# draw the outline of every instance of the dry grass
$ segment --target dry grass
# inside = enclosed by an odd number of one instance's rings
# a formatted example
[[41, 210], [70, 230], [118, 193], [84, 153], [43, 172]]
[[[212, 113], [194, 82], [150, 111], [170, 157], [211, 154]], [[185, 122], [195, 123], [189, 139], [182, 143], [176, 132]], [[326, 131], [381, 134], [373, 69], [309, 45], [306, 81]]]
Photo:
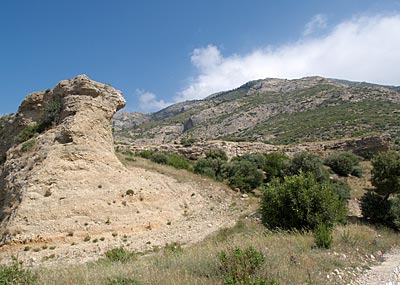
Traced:
[[[183, 249], [183, 251], [172, 252], [168, 250], [164, 250], [143, 256], [136, 261], [125, 263], [114, 262], [88, 264], [81, 266], [72, 266], [55, 269], [43, 269], [39, 271], [39, 284], [107, 284], [111, 278], [122, 277], [138, 280], [142, 284], [221, 284], [222, 278], [218, 269], [217, 253], [223, 250], [228, 250], [237, 247], [244, 248], [250, 246], [254, 247], [266, 256], [266, 261], [258, 274], [266, 279], [274, 278], [281, 284], [346, 284], [353, 278], [355, 274], [375, 261], [371, 256], [379, 257], [379, 251], [384, 252], [394, 246], [400, 246], [398, 234], [386, 229], [376, 229], [366, 225], [358, 224], [337, 227], [334, 233], [333, 247], [329, 250], [315, 249], [312, 233], [269, 231], [263, 226], [253, 221], [247, 220], [238, 223], [236, 227], [229, 229], [224, 229], [200, 243]], [[342, 279], [332, 272], [336, 269], [340, 270]]]

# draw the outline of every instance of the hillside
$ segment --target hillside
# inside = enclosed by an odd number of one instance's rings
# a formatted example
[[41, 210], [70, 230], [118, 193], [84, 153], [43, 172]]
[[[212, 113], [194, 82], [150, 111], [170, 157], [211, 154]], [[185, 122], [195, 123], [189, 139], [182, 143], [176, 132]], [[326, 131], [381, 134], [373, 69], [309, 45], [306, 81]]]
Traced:
[[155, 113], [147, 115], [138, 113], [123, 114], [117, 114], [114, 119], [114, 134], [116, 141], [131, 142], [142, 144], [179, 142], [183, 138], [192, 138], [204, 140], [258, 141], [276, 144], [287, 144], [336, 139], [346, 137], [357, 137], [379, 133], [388, 133], [397, 141], [400, 135], [400, 98], [399, 87], [379, 85], [318, 77], [307, 77], [300, 79], [290, 80], [270, 78], [248, 82], [236, 89], [211, 95], [203, 100], [189, 101], [175, 104]]

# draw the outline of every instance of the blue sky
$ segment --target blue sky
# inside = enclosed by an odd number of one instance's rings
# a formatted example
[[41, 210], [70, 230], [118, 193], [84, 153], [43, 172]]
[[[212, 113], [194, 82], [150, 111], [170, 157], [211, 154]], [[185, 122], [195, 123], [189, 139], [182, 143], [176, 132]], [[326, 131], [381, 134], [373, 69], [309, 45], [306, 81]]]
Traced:
[[3, 0], [0, 4], [0, 114], [15, 112], [23, 98], [31, 92], [52, 88], [60, 81], [83, 73], [100, 82], [109, 83], [123, 92], [128, 104], [125, 110], [147, 112], [156, 110], [178, 101], [203, 98], [211, 93], [236, 87], [252, 79], [271, 77], [294, 78], [311, 75], [318, 75], [396, 85], [400, 85], [400, 1], [380, 0], [295, 1], [241, 0], [203, 0], [137, 1], [67, 0], [63, 1], [47, 0]]

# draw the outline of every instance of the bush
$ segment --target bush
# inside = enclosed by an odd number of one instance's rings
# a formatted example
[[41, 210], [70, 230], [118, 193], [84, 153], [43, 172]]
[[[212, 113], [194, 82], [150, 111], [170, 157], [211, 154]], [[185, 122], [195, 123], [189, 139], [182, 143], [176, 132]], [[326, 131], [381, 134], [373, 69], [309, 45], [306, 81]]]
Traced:
[[26, 127], [18, 134], [17, 138], [18, 142], [22, 142], [26, 141], [31, 138], [38, 132], [38, 128], [39, 128], [38, 124], [34, 124]]
[[259, 170], [258, 170], [256, 166], [249, 161], [245, 160], [237, 160], [230, 163], [226, 163], [222, 165], [221, 170], [221, 176], [227, 180], [230, 187], [234, 189], [237, 188], [244, 192], [248, 192], [260, 186], [263, 181], [263, 173]]
[[377, 155], [372, 159], [372, 164], [373, 168], [371, 173], [372, 177], [371, 182], [376, 188], [376, 192], [381, 195], [388, 199], [389, 195], [392, 194], [400, 193], [400, 153], [393, 151], [387, 151], [389, 152], [384, 152]]
[[224, 277], [224, 284], [254, 284], [252, 280], [257, 279], [255, 275], [257, 271], [261, 266], [264, 262], [265, 258], [263, 254], [252, 247], [245, 248], [247, 249], [236, 248], [229, 252], [223, 251], [218, 254], [218, 258], [220, 263], [220, 270]]
[[282, 179], [289, 173], [289, 168], [291, 164], [291, 160], [286, 154], [277, 152], [275, 153], [264, 154], [265, 160], [265, 164], [263, 168], [266, 174], [268, 182], [269, 181], [276, 177]]
[[329, 173], [324, 169], [322, 161], [319, 157], [311, 153], [306, 152], [302, 152], [296, 154], [293, 158], [292, 162], [289, 168], [289, 173], [292, 175], [297, 175], [301, 172], [312, 172], [315, 178], [318, 182], [323, 182], [329, 180]]
[[122, 247], [118, 247], [108, 251], [105, 254], [106, 260], [113, 262], [118, 262], [125, 263], [136, 259], [137, 257], [137, 255], [135, 253], [127, 251], [123, 248]]
[[324, 248], [328, 249], [331, 247], [333, 239], [332, 234], [332, 228], [329, 227], [324, 224], [320, 223], [322, 224], [318, 224], [314, 231], [314, 237], [316, 244], [317, 247], [320, 248]]
[[169, 165], [177, 169], [183, 169], [190, 170], [192, 169], [192, 165], [191, 164], [187, 158], [181, 156], [174, 153], [168, 153], [167, 156], [167, 165]]
[[384, 199], [384, 197], [372, 191], [368, 191], [361, 199], [361, 209], [363, 217], [370, 220], [372, 223], [385, 224], [390, 224], [392, 219], [390, 213], [390, 204], [389, 200]]
[[227, 161], [228, 159], [228, 158], [225, 151], [221, 149], [217, 148], [212, 148], [207, 150], [206, 149], [205, 154], [206, 158], [211, 159], [219, 159], [223, 161]]
[[180, 141], [180, 142], [184, 147], [188, 147], [193, 145], [197, 140], [193, 138], [182, 138]]
[[201, 158], [196, 161], [196, 162], [193, 168], [195, 173], [201, 174], [217, 180], [221, 180], [221, 168], [224, 163], [224, 161], [220, 159], [206, 158]]
[[150, 159], [152, 155], [153, 155], [155, 151], [148, 150], [145, 150], [141, 151], [135, 154], [135, 155], [146, 159]]
[[400, 198], [398, 194], [393, 199], [386, 199], [382, 196], [372, 191], [368, 191], [361, 199], [361, 208], [363, 217], [367, 219], [371, 222], [377, 224], [384, 225], [396, 229], [400, 230]]
[[[359, 175], [361, 169], [359, 164], [360, 160], [357, 156], [350, 152], [339, 152], [341, 153], [337, 153], [333, 154], [326, 158], [324, 163], [328, 166], [337, 174], [343, 176], [347, 176], [350, 174], [354, 173]], [[358, 167], [356, 171], [355, 168]], [[362, 171], [361, 174], [362, 176]]]
[[155, 152], [150, 156], [150, 160], [156, 163], [161, 164], [167, 164], [168, 160], [168, 158], [166, 154], [161, 152]]
[[337, 193], [340, 200], [347, 201], [351, 198], [350, 191], [351, 190], [349, 185], [348, 185], [347, 181], [337, 180], [333, 180], [332, 182], [331, 180], [332, 189]]
[[33, 284], [37, 280], [37, 276], [30, 271], [22, 268], [22, 264], [14, 259], [14, 263], [10, 266], [0, 266], [0, 284], [11, 284], [28, 285]]
[[301, 173], [298, 175], [290, 176], [286, 176], [283, 181], [275, 179], [268, 185], [264, 189], [261, 204], [261, 211], [263, 224], [271, 228], [298, 229], [309, 229], [314, 230], [318, 224], [322, 223], [330, 227], [336, 223], [345, 219], [346, 207], [346, 203], [340, 199], [338, 195], [334, 190], [331, 183], [319, 183], [312, 173]]
[[21, 147], [21, 151], [23, 152], [27, 152], [32, 150], [36, 144], [36, 143], [35, 139], [31, 139], [22, 143]]

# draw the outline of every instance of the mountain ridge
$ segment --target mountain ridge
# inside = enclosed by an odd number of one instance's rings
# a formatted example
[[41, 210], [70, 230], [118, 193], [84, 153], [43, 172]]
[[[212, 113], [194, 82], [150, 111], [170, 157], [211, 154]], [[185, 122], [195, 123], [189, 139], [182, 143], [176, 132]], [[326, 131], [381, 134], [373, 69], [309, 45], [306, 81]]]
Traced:
[[203, 139], [207, 140], [216, 139], [239, 141], [262, 141], [279, 144], [298, 143], [305, 141], [314, 141], [348, 137], [356, 137], [384, 132], [391, 134], [396, 140], [399, 135], [399, 118], [396, 114], [400, 108], [399, 86], [388, 86], [362, 82], [355, 82], [338, 79], [333, 79], [315, 76], [291, 80], [271, 78], [250, 81], [232, 90], [212, 94], [204, 99], [181, 102], [170, 106], [157, 112], [147, 115], [145, 123], [132, 120], [129, 124], [120, 124], [120, 114], [115, 115], [114, 122], [115, 130], [114, 134], [117, 141], [142, 144], [179, 142], [183, 138]]

